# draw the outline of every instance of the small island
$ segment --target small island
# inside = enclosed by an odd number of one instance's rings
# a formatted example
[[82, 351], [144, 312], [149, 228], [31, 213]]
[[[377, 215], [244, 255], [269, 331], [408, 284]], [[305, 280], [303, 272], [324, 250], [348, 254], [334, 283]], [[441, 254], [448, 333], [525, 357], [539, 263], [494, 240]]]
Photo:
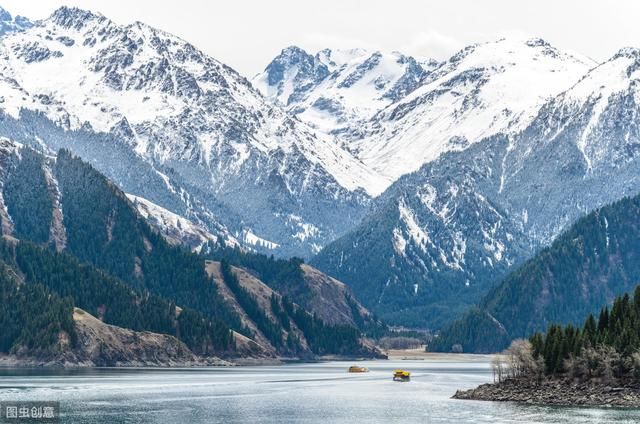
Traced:
[[527, 340], [520, 339], [513, 341], [508, 349], [495, 357], [492, 363], [494, 384], [484, 384], [474, 389], [457, 391], [453, 397], [457, 399], [519, 402], [546, 405], [613, 407], [640, 408], [640, 285], [632, 301], [628, 294], [616, 299], [611, 309], [603, 308], [597, 320], [592, 314], [588, 317], [583, 327], [551, 325], [545, 334], [536, 333]]

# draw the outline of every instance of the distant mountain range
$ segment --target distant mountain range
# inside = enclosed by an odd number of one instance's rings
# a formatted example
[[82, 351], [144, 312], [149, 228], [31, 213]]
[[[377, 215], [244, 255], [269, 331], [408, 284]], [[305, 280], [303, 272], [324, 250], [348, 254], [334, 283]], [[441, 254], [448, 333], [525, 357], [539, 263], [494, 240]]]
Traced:
[[350, 131], [355, 124], [370, 120], [376, 113], [413, 91], [422, 84], [429, 74], [439, 63], [433, 60], [415, 58], [396, 52], [389, 54], [361, 49], [345, 50], [334, 50], [326, 49], [312, 55], [297, 47], [293, 46], [285, 49], [267, 66], [264, 72], [253, 78], [253, 85], [262, 92], [266, 99], [285, 108], [291, 113], [314, 128], [326, 133], [338, 135], [343, 132]]
[[498, 133], [515, 133], [531, 121], [544, 101], [571, 86], [595, 64], [592, 60], [562, 52], [540, 39], [508, 39], [469, 46], [442, 63], [425, 59], [417, 59], [397, 53], [387, 54], [359, 50], [339, 51], [324, 50], [313, 56], [297, 48], [287, 48], [252, 81], [268, 99], [285, 106], [288, 110], [313, 127], [341, 137], [342, 141], [360, 160], [392, 182], [446, 152], [463, 150], [471, 144]]
[[0, 12], [0, 135], [53, 156], [63, 147], [92, 165], [122, 190], [140, 214], [172, 241], [203, 252], [232, 246], [282, 257], [298, 256], [349, 285], [365, 306], [391, 323], [439, 329], [487, 294], [502, 277], [550, 243], [575, 221], [596, 208], [638, 192], [638, 166], [637, 87], [640, 56], [637, 49], [623, 49], [604, 63], [557, 49], [541, 39], [506, 39], [468, 46], [445, 61], [362, 49], [307, 52], [295, 46], [286, 48], [251, 81], [184, 40], [139, 22], [120, 26], [103, 15], [64, 6], [42, 21], [30, 21]]

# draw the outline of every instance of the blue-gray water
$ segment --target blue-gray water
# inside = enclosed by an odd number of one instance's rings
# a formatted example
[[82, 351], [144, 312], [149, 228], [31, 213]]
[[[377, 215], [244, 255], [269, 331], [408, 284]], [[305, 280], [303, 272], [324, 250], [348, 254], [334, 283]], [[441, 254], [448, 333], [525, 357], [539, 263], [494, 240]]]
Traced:
[[[68, 372], [39, 370], [0, 370], [0, 401], [17, 400], [60, 401], [64, 423], [350, 423], [387, 423], [391, 422], [452, 423], [640, 423], [640, 410], [623, 410], [544, 407], [502, 403], [453, 400], [449, 398], [458, 388], [469, 388], [492, 380], [488, 360], [445, 360], [405, 361], [377, 361], [358, 363], [372, 369], [368, 374], [347, 374], [346, 370], [351, 363], [337, 362], [310, 364], [295, 364], [282, 366], [163, 370], [97, 370]], [[412, 371], [412, 381], [408, 383], [391, 382], [391, 373], [396, 367]]]

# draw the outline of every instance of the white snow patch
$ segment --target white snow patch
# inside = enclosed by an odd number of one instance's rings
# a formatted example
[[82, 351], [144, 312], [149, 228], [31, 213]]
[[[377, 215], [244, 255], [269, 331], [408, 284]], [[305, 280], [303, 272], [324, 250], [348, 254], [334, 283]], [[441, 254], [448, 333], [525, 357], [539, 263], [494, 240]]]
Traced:
[[244, 229], [241, 236], [242, 241], [251, 245], [260, 247], [272, 250], [278, 248], [280, 245], [276, 243], [260, 237], [253, 233], [251, 229]]

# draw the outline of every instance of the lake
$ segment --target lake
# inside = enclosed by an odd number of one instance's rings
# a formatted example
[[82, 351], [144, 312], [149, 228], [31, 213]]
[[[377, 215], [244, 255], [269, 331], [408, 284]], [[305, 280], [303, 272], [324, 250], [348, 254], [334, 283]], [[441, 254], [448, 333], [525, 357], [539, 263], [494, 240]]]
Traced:
[[[455, 400], [450, 399], [457, 389], [469, 388], [492, 380], [488, 357], [458, 359], [454, 356], [444, 356], [432, 359], [403, 361], [364, 361], [356, 364], [369, 367], [371, 372], [364, 374], [349, 374], [345, 371], [352, 362], [303, 363], [275, 366], [193, 369], [124, 369], [50, 370], [0, 369], [0, 402], [16, 400], [60, 401], [63, 423], [358, 423], [420, 422], [424, 423], [640, 423], [640, 410], [625, 410], [545, 407], [514, 404]], [[407, 383], [392, 382], [391, 373], [396, 367], [412, 371], [412, 381]]]

